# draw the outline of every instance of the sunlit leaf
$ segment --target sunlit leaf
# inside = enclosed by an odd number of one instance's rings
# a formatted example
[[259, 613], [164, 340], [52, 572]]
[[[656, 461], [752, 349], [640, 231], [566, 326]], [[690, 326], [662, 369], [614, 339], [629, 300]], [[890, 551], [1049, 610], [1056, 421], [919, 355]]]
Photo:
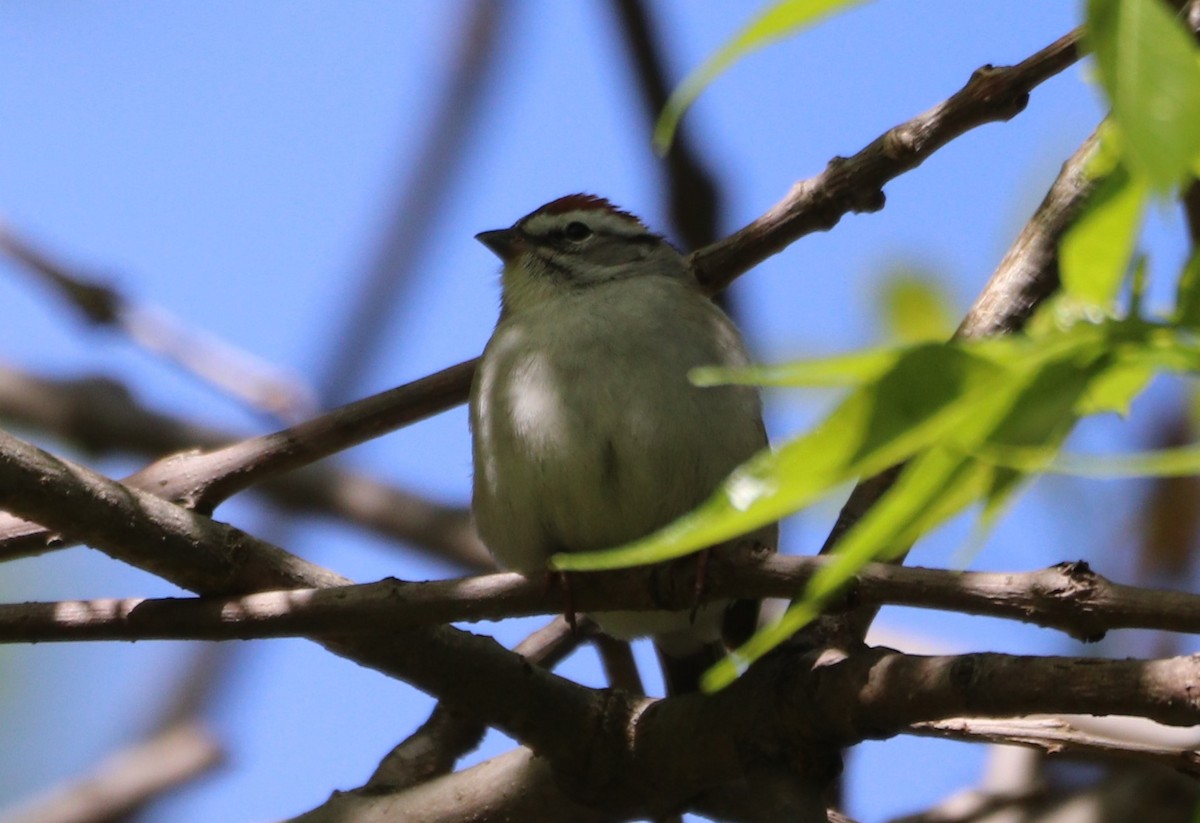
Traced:
[[654, 136], [654, 148], [661, 155], [668, 150], [681, 117], [686, 110], [709, 84], [735, 62], [747, 54], [778, 40], [791, 36], [822, 18], [867, 1], [863, 0], [781, 0], [765, 9], [697, 69], [692, 72], [671, 95], [655, 127]]
[[1063, 238], [1060, 248], [1060, 264], [1063, 287], [1069, 294], [1086, 303], [1107, 307], [1114, 303], [1129, 267], [1145, 207], [1146, 191], [1144, 184], [1132, 177], [1124, 167], [1119, 167], [1102, 182], [1090, 199], [1083, 213]]
[[1144, 309], [1144, 301], [1149, 282], [1149, 270], [1148, 257], [1144, 254], [1138, 254], [1134, 262], [1130, 279], [1129, 298], [1127, 314], [1136, 317], [1140, 317]]
[[737, 384], [784, 387], [812, 387], [855, 386], [876, 379], [899, 360], [910, 349], [891, 347], [794, 362], [777, 366], [762, 366], [734, 369], [715, 367], [694, 368], [688, 377], [697, 385], [706, 386]]
[[[821, 568], [807, 586], [804, 597], [791, 607], [778, 623], [761, 631], [736, 651], [736, 663], [743, 666], [761, 657], [820, 613], [822, 606], [838, 593], [866, 563], [903, 552], [922, 534], [934, 528], [978, 501], [983, 503], [987, 526], [1011, 497], [1021, 479], [1020, 472], [998, 473], [971, 456], [982, 448], [1000, 445], [1043, 449], [1056, 448], [1074, 423], [1072, 411], [1092, 380], [1104, 371], [1105, 353], [1093, 338], [1079, 337], [1074, 348], [1061, 349], [1056, 356], [1014, 365], [1003, 385], [994, 385], [987, 396], [973, 399], [975, 414], [959, 418], [957, 426], [946, 432], [940, 444], [918, 455], [905, 467], [894, 484], [839, 541], [829, 564]], [[732, 669], [723, 666], [704, 681], [714, 687], [723, 685]]]
[[998, 448], [987, 453], [986, 458], [999, 464], [1029, 471], [1097, 479], [1183, 476], [1200, 474], [1200, 443], [1173, 448], [1116, 455], [1089, 455], [1074, 453], [1061, 453], [1046, 461], [1040, 450], [1011, 448]]
[[947, 296], [936, 280], [927, 274], [904, 268], [890, 274], [879, 293], [879, 301], [884, 323], [889, 332], [889, 336], [903, 343], [913, 343], [947, 339], [957, 324]]
[[962, 347], [930, 344], [908, 350], [879, 380], [852, 393], [814, 430], [774, 451], [763, 452], [738, 469], [703, 506], [648, 537], [622, 547], [600, 552], [554, 555], [551, 567], [567, 571], [599, 570], [661, 562], [737, 537], [807, 506], [838, 485], [859, 476], [877, 473], [932, 445], [959, 417], [976, 414], [975, 403], [984, 402], [999, 371], [994, 363]]
[[1177, 282], [1176, 302], [1174, 319], [1176, 323], [1193, 328], [1200, 328], [1200, 251], [1191, 255], [1184, 268]]
[[1126, 155], [1138, 172], [1147, 178], [1154, 190], [1165, 191], [1177, 184], [1192, 167], [1200, 153], [1200, 59], [1194, 39], [1163, 0], [1088, 0], [1088, 40], [1096, 58], [1100, 79], [1112, 103], [1113, 116], [1125, 139]]
[[1076, 414], [1081, 417], [1104, 413], [1115, 413], [1124, 416], [1129, 413], [1131, 403], [1141, 392], [1152, 378], [1155, 372], [1154, 367], [1144, 362], [1117, 363], [1094, 380], [1076, 410]]

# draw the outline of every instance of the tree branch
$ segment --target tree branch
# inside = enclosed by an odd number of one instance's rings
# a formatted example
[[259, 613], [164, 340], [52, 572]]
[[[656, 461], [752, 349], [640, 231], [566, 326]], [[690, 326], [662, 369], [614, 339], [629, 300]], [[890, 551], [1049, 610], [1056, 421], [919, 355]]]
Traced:
[[1048, 755], [1073, 757], [1130, 759], [1141, 762], [1152, 762], [1200, 778], [1200, 751], [1167, 745], [1145, 743], [1095, 734], [1075, 727], [1062, 718], [1035, 718], [994, 720], [986, 718], [957, 718], [916, 724], [907, 733], [912, 735], [988, 744], [1015, 745], [1036, 749]]
[[168, 728], [152, 737], [115, 753], [102, 761], [88, 774], [57, 787], [17, 808], [0, 812], [5, 823], [104, 823], [132, 813], [149, 801], [214, 768], [224, 758], [221, 748], [208, 732], [195, 724], [182, 724]]
[[[0, 418], [62, 438], [94, 453], [126, 452], [150, 457], [191, 448], [217, 449], [237, 440], [233, 433], [195, 424], [145, 408], [119, 382], [99, 376], [59, 380], [49, 379], [0, 366]], [[256, 488], [273, 503], [286, 509], [328, 514], [396, 540], [400, 540], [471, 569], [486, 570], [494, 567], [489, 553], [476, 536], [466, 508], [435, 503], [406, 490], [362, 474], [334, 467], [316, 465], [268, 479]], [[7, 531], [11, 538], [0, 542], [0, 562], [60, 548], [63, 542], [47, 542], [45, 529], [0, 512], [0, 533]], [[23, 530], [24, 539], [11, 537]]]
[[1006, 67], [984, 66], [976, 70], [963, 88], [928, 111], [889, 130], [850, 158], [834, 158], [820, 175], [795, 184], [788, 196], [765, 214], [727, 238], [693, 253], [689, 258], [700, 282], [713, 291], [723, 289], [734, 279], [808, 233], [832, 229], [846, 213], [879, 211], [885, 203], [882, 186], [902, 174], [915, 168], [945, 144], [968, 131], [986, 123], [1011, 119], [1026, 107], [1031, 89], [1073, 64], [1080, 56], [1081, 30], [1077, 29], [1017, 64]]
[[505, 18], [511, 14], [511, 5], [500, 0], [476, 0], [464, 9], [454, 30], [459, 37], [436, 109], [424, 121], [427, 125], [413, 156], [402, 165], [407, 181], [395, 189], [378, 241], [356, 296], [341, 323], [329, 337], [333, 353], [322, 370], [323, 377], [317, 383], [326, 402], [341, 402], [351, 395], [383, 339], [388, 318], [403, 301], [402, 291], [413, 279], [418, 264], [427, 253], [457, 174], [463, 167], [462, 155], [479, 121], [479, 111], [494, 70]]
[[[592, 758], [584, 785], [523, 749], [397, 794], [357, 797], [343, 807], [335, 797], [319, 814], [297, 818], [308, 822], [341, 819], [348, 806], [365, 815], [368, 809], [414, 819], [467, 820], [490, 814], [492, 819], [553, 820], [566, 819], [617, 820], [671, 813], [681, 808], [728, 818], [719, 790], [732, 774], [755, 773], [766, 762], [780, 764], [796, 796], [785, 819], [826, 820], [819, 789], [838, 766], [821, 753], [833, 747], [901, 733], [914, 723], [943, 720], [965, 712], [1019, 717], [1053, 702], [1060, 712], [1087, 705], [1089, 711], [1144, 715], [1182, 726], [1200, 721], [1194, 686], [1200, 676], [1200, 659], [1184, 658], [1154, 661], [1111, 661], [1086, 658], [1032, 658], [990, 654], [937, 657], [908, 656], [888, 649], [866, 649], [845, 658], [816, 653], [803, 657], [803, 668], [794, 660], [774, 658], [763, 661], [727, 689], [706, 699], [696, 695], [647, 702], [631, 716], [624, 704], [615, 702], [591, 738]], [[619, 752], [607, 747], [609, 730], [623, 735]]]
[[[16, 514], [63, 530], [113, 556], [196, 592], [226, 594], [269, 588], [308, 588], [344, 585], [350, 581], [232, 527], [188, 511], [152, 495], [119, 484], [85, 468], [54, 457], [0, 431], [0, 499]], [[448, 700], [465, 712], [571, 762], [582, 755], [574, 742], [591, 727], [600, 700], [591, 691], [533, 667], [491, 640], [447, 627], [414, 629], [365, 639], [324, 637], [324, 647]], [[462, 676], [468, 665], [474, 676]]]
[[[387, 755], [362, 789], [356, 791], [377, 794], [382, 786], [394, 791], [416, 785], [433, 777], [449, 773], [460, 758], [478, 746], [486, 730], [485, 725], [440, 701], [425, 723]], [[560, 615], [518, 644], [513, 651], [533, 664], [551, 670], [577, 647], [584, 632], [573, 629]]]
[[[1148, 660], [1018, 656], [993, 653], [924, 657], [878, 648], [830, 661], [818, 659], [814, 679], [804, 688], [808, 706], [798, 700], [788, 703], [792, 710], [804, 713], [816, 705], [824, 714], [828, 738], [850, 745], [865, 739], [889, 737], [916, 723], [963, 716], [990, 717], [1016, 717], [1032, 714], [1132, 715], [1175, 726], [1191, 726], [1200, 722], [1200, 656]], [[821, 718], [812, 718], [813, 728], [822, 729]]]
[[[288, 429], [241, 441], [210, 452], [185, 452], [159, 460], [124, 480], [127, 487], [148, 491], [161, 498], [203, 512], [210, 512], [228, 497], [275, 476], [302, 467], [397, 428], [435, 414], [462, 401], [475, 366], [474, 359], [379, 394], [360, 400]], [[30, 550], [30, 546], [65, 545], [53, 530], [10, 521], [0, 524], [0, 556]]]
[[[448, 701], [461, 711], [508, 732], [543, 755], [572, 799], [602, 809], [616, 809], [627, 816], [670, 814], [680, 807], [719, 806], [731, 775], [770, 780], [782, 770], [794, 792], [786, 799], [791, 809], [821, 809], [820, 790], [833, 772], [827, 747], [898, 733], [913, 723], [967, 714], [1006, 716], [1042, 712], [1088, 712], [1139, 715], [1170, 724], [1200, 723], [1192, 692], [1200, 674], [1200, 660], [1128, 661], [971, 655], [954, 658], [917, 658], [886, 650], [867, 650], [838, 660], [819, 657], [767, 659], [720, 694], [654, 701], [617, 692], [591, 691], [533, 667], [492, 641], [445, 627], [401, 630], [365, 639], [330, 633], [320, 635], [328, 649], [401, 678]], [[0, 496], [21, 514], [69, 529], [113, 555], [136, 563], [180, 584], [211, 591], [243, 590], [256, 585], [338, 585], [346, 581], [243, 533], [61, 461], [0, 432]], [[677, 742], [686, 734], [693, 744], [682, 757]]]
[[204, 332], [187, 328], [182, 321], [158, 307], [138, 304], [107, 283], [65, 265], [39, 250], [0, 222], [0, 251], [48, 285], [91, 324], [122, 333], [136, 344], [216, 388], [248, 404], [257, 411], [269, 413], [285, 420], [297, 420], [311, 414], [315, 406], [312, 390], [296, 376], [285, 371]]
[[[665, 156], [667, 205], [670, 221], [685, 249], [697, 249], [712, 243], [718, 232], [721, 199], [712, 173], [695, 148], [691, 130], [685, 120], [677, 131], [670, 152]], [[670, 90], [660, 38], [657, 34], [653, 20], [643, 0], [613, 0], [611, 4], [622, 30], [622, 40], [627, 49], [636, 78], [638, 94], [647, 123], [647, 129], [652, 129], [655, 121], [667, 102]]]
[[[560, 589], [516, 573], [499, 573], [470, 578], [419, 583], [388, 580], [361, 585], [267, 591], [229, 597], [140, 599], [105, 599], [0, 605], [0, 643], [172, 639], [224, 640], [331, 634], [372, 634], [447, 623], [560, 613], [565, 605]], [[1200, 634], [1200, 595], [1116, 584], [1091, 570], [1085, 562], [1074, 562], [1026, 573], [962, 572], [871, 563], [857, 573], [843, 596], [842, 607], [900, 605], [1006, 618], [1064, 631], [1078, 640], [1098, 641], [1108, 630], [1138, 628]], [[572, 584], [572, 604], [583, 611], [628, 610], [687, 610], [694, 601], [692, 572], [682, 566], [676, 569], [638, 569], [614, 573], [581, 575]], [[708, 598], [786, 598], [800, 590], [830, 559], [822, 557], [771, 556], [752, 566], [713, 557], [705, 580]]]

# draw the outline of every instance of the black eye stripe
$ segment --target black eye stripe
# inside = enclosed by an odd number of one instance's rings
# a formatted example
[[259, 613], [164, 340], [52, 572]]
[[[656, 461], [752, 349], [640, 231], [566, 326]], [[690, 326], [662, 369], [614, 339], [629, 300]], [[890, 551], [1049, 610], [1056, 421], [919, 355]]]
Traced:
[[572, 221], [566, 225], [532, 232], [523, 227], [519, 227], [522, 234], [530, 241], [536, 244], [556, 247], [567, 252], [584, 240], [595, 238], [599, 241], [618, 240], [623, 243], [653, 246], [662, 241], [659, 236], [649, 233], [626, 234], [622, 232], [606, 231], [606, 227], [594, 228], [581, 221]]

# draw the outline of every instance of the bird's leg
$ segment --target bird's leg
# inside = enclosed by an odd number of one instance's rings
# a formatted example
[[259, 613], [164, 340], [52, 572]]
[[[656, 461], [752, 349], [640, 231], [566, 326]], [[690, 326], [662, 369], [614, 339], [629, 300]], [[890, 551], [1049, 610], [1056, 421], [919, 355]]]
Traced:
[[563, 616], [571, 630], [572, 634], [577, 634], [578, 631], [572, 586], [569, 572], [547, 570], [545, 578], [545, 587], [548, 592], [553, 585], [561, 586], [563, 602]]

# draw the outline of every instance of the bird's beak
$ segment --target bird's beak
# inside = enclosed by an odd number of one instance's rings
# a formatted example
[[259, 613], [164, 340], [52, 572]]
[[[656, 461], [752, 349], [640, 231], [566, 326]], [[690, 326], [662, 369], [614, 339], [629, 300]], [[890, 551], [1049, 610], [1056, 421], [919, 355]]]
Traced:
[[475, 237], [502, 260], [507, 263], [516, 255], [521, 238], [517, 230], [510, 228], [506, 229], [486, 231], [479, 233]]

